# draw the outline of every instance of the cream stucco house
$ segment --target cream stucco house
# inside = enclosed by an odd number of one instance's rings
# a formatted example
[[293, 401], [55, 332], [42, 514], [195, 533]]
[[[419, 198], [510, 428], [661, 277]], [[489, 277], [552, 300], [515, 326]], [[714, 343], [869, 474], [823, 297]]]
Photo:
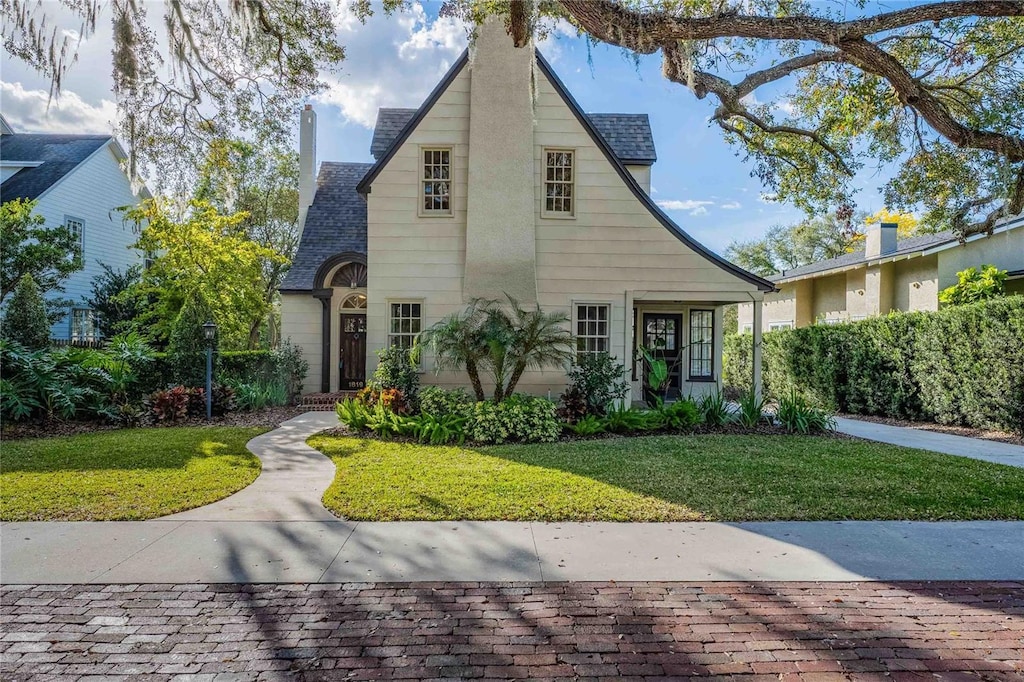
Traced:
[[[721, 382], [722, 305], [740, 302], [760, 303], [774, 285], [712, 254], [667, 217], [649, 197], [651, 169], [656, 157], [647, 115], [584, 114], [542, 56], [531, 48], [517, 49], [498, 23], [482, 26], [471, 50], [460, 58], [419, 109], [381, 109], [372, 143], [373, 164], [323, 162], [315, 181], [315, 113], [307, 107], [300, 117], [300, 206], [303, 229], [299, 251], [282, 288], [282, 334], [303, 348], [310, 366], [305, 392], [331, 392], [360, 387], [375, 368], [377, 351], [389, 345], [409, 345], [420, 332], [476, 297], [501, 298], [507, 293], [522, 302], [568, 313], [580, 352], [609, 352], [623, 362], [637, 398], [643, 393], [633, 360], [635, 345], [660, 346], [677, 367], [671, 381], [681, 394], [701, 393]], [[562, 370], [525, 375], [518, 390], [557, 397], [566, 382]], [[429, 351], [423, 355], [423, 382], [450, 386], [468, 383], [463, 373], [434, 373]]]
[[[1007, 292], [1024, 294], [1024, 219], [1024, 215], [997, 224], [991, 235], [973, 235], [962, 242], [949, 231], [897, 240], [897, 225], [890, 223], [869, 226], [863, 250], [789, 270], [770, 277], [779, 290], [765, 295], [761, 330], [766, 331], [804, 326], [818, 322], [830, 324], [856, 320], [893, 311], [929, 311], [938, 309], [938, 292], [957, 283], [957, 273], [967, 268], [991, 264], [1008, 271]], [[738, 310], [739, 332], [750, 332], [755, 325], [753, 305], [741, 304]]]

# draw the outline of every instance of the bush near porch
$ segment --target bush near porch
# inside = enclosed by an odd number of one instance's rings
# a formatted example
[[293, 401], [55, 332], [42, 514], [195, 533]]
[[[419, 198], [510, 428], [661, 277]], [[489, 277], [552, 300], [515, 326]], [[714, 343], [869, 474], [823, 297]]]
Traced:
[[[1011, 297], [945, 308], [935, 312], [893, 313], [887, 316], [835, 325], [817, 325], [763, 334], [763, 373], [766, 390], [777, 396], [795, 389], [813, 401], [842, 412], [910, 419], [920, 419], [979, 428], [1002, 428], [1024, 433], [1024, 296]], [[727, 386], [749, 387], [751, 372], [751, 334], [727, 335], [723, 377]]]

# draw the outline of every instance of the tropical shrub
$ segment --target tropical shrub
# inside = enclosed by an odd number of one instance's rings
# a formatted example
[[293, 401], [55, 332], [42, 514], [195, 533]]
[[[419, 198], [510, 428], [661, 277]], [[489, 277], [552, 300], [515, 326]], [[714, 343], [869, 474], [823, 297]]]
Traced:
[[374, 432], [381, 438], [387, 439], [396, 435], [412, 435], [411, 423], [407, 423], [405, 418], [378, 401], [372, 408], [368, 408], [367, 415], [366, 428]]
[[43, 296], [31, 275], [25, 274], [18, 281], [4, 311], [1, 330], [4, 338], [32, 350], [45, 349], [50, 344], [50, 325]]
[[234, 391], [237, 409], [244, 411], [253, 411], [272, 406], [281, 406], [289, 403], [289, 398], [286, 386], [278, 381], [258, 381], [244, 382], [237, 381], [228, 383]]
[[585, 414], [602, 416], [612, 403], [623, 400], [631, 387], [625, 379], [625, 366], [606, 353], [596, 354], [587, 353], [577, 358], [567, 371], [568, 386], [562, 397], [562, 417], [568, 421], [579, 412], [580, 403], [585, 404]]
[[390, 347], [378, 351], [378, 364], [368, 385], [373, 391], [382, 392], [389, 389], [397, 389], [408, 400], [410, 404], [414, 404], [418, 394], [420, 381], [418, 364], [414, 360], [411, 350], [397, 347]]
[[409, 399], [402, 391], [396, 388], [385, 388], [378, 393], [374, 402], [375, 405], [381, 405], [395, 413], [400, 415], [404, 415], [408, 414], [412, 411]]
[[940, 291], [938, 295], [939, 302], [945, 305], [961, 305], [980, 301], [1004, 295], [1004, 285], [1009, 273], [1005, 270], [1001, 270], [994, 265], [984, 264], [980, 269], [973, 267], [957, 272], [958, 283]]
[[[308, 373], [308, 362], [303, 358], [301, 348], [292, 344], [289, 340], [284, 340], [277, 349], [269, 350], [224, 351], [219, 354], [217, 372], [217, 377], [221, 382], [233, 385], [245, 384], [265, 386], [274, 385], [275, 400], [268, 404], [281, 405], [294, 403], [301, 393], [302, 382]], [[284, 402], [277, 402], [278, 386], [285, 396]]]
[[745, 427], [752, 428], [760, 424], [765, 420], [764, 410], [767, 400], [763, 397], [758, 395], [757, 392], [751, 389], [743, 392], [738, 399], [739, 410], [736, 415], [736, 420]]
[[487, 402], [479, 402], [474, 405], [473, 415], [468, 427], [469, 437], [473, 440], [484, 443], [525, 442], [551, 442], [557, 440], [562, 429], [556, 415], [554, 403], [544, 398], [516, 394], [499, 403]]
[[450, 389], [434, 386], [427, 386], [422, 388], [419, 394], [419, 409], [422, 414], [428, 414], [436, 417], [455, 416], [468, 416], [473, 410], [473, 400], [462, 388]]
[[336, 404], [335, 410], [340, 422], [353, 432], [357, 432], [366, 428], [370, 418], [369, 410], [366, 404], [358, 399], [347, 398]]
[[152, 394], [148, 401], [152, 412], [157, 421], [164, 422], [175, 422], [183, 419], [188, 415], [189, 404], [192, 399], [192, 392], [184, 386], [176, 386], [169, 389], [157, 391]]
[[466, 438], [466, 426], [469, 420], [469, 416], [461, 416], [454, 414], [435, 415], [430, 413], [425, 413], [412, 417], [407, 417], [405, 423], [406, 431], [415, 437], [419, 442], [432, 445], [441, 445], [452, 443], [462, 444]]
[[668, 404], [660, 403], [653, 408], [648, 418], [654, 422], [661, 422], [659, 427], [675, 431], [689, 431], [701, 423], [703, 419], [701, 411], [696, 402], [688, 398], [684, 398]]
[[656, 415], [652, 417], [650, 412], [621, 404], [609, 409], [604, 419], [605, 426], [607, 431], [618, 434], [626, 434], [638, 431], [645, 431], [661, 427], [660, 417]]
[[606, 424], [603, 418], [592, 414], [588, 414], [574, 423], [567, 423], [567, 428], [576, 435], [586, 437], [606, 432]]
[[733, 420], [731, 410], [723, 392], [716, 390], [703, 396], [697, 401], [697, 405], [700, 412], [702, 421], [709, 426], [723, 426]]
[[827, 430], [834, 430], [836, 426], [834, 418], [826, 411], [811, 404], [802, 396], [794, 390], [787, 395], [779, 399], [776, 411], [775, 418], [788, 432], [804, 434]]

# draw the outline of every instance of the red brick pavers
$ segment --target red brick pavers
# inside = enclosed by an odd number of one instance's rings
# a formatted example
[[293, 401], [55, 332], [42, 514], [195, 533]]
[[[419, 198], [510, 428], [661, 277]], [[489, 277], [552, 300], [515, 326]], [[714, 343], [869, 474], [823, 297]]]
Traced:
[[143, 675], [157, 681], [183, 675], [195, 680], [294, 679], [309, 680], [465, 678], [514, 679], [679, 679], [713, 677], [752, 680], [1024, 680], [1024, 583], [951, 582], [947, 583], [505, 583], [222, 585], [82, 585], [6, 586], [1, 590], [0, 669], [4, 680], [69, 679], [89, 675]]

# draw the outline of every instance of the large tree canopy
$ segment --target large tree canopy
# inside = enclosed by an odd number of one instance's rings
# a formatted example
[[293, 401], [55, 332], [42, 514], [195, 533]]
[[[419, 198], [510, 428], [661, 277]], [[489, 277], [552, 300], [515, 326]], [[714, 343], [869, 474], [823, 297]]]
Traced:
[[[898, 174], [884, 188], [891, 207], [918, 210], [931, 227], [953, 227], [963, 234], [989, 230], [996, 220], [1024, 210], [1024, 0], [947, 0], [891, 8], [862, 0], [832, 3], [797, 0], [449, 0], [443, 12], [476, 21], [488, 14], [504, 15], [513, 41], [522, 47], [552, 19], [565, 19], [594, 41], [619, 46], [635, 54], [661, 54], [665, 77], [716, 103], [711, 120], [753, 165], [753, 171], [777, 196], [814, 214], [837, 209], [840, 216], [852, 217], [853, 176], [867, 165], [897, 164]], [[290, 107], [322, 86], [318, 74], [344, 57], [331, 22], [337, 5], [326, 0], [183, 0], [164, 3], [158, 20], [148, 16], [141, 0], [113, 0], [115, 88], [124, 132], [143, 158], [154, 159], [228, 136], [231, 131], [291, 126]], [[31, 0], [2, 0], [5, 49], [50, 75], [57, 91], [72, 57], [73, 45], [61, 43], [46, 16], [51, 6]], [[60, 0], [82, 20], [86, 34], [96, 26], [100, 0]], [[369, 0], [349, 2], [361, 17], [372, 12]], [[385, 11], [401, 11], [407, 0], [382, 0]], [[168, 78], [156, 67], [166, 62], [173, 68]]]

